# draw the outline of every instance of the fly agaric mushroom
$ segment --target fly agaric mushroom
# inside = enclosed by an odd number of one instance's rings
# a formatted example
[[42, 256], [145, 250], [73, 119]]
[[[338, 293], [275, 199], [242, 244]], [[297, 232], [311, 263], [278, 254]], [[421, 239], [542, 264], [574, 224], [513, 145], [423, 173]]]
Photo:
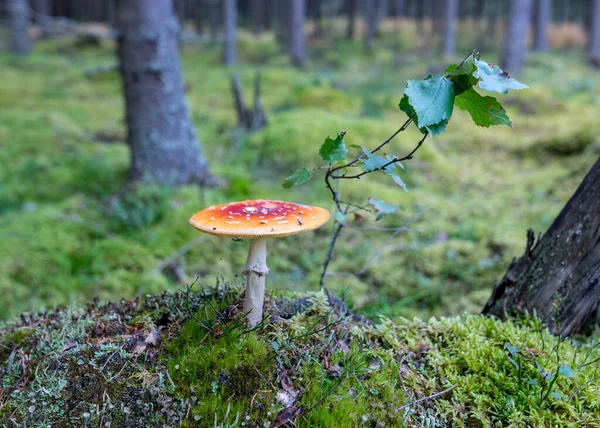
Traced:
[[292, 235], [316, 229], [325, 224], [331, 215], [326, 209], [276, 200], [248, 200], [244, 201], [212, 206], [194, 214], [189, 221], [193, 227], [203, 232], [218, 236], [250, 239], [248, 257], [242, 273], [247, 276], [245, 299], [242, 308], [247, 315], [247, 322], [253, 327], [262, 320], [264, 296], [265, 277], [269, 270], [266, 264], [266, 238], [274, 238]]

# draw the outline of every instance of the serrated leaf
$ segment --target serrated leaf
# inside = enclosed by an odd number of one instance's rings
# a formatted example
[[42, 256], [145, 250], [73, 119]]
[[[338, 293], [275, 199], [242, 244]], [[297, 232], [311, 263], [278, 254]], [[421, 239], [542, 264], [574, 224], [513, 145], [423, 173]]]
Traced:
[[[416, 115], [413, 120], [415, 124], [419, 129], [422, 134], [428, 133], [432, 136], [437, 135], [445, 131], [448, 120], [444, 120], [436, 124], [425, 127], [419, 127], [418, 117], [417, 119]], [[401, 100], [399, 106], [400, 110], [404, 112], [409, 118], [416, 114], [409, 102], [408, 96], [405, 94]]]
[[519, 90], [528, 88], [528, 86], [512, 78], [497, 65], [488, 64], [487, 62], [475, 59], [474, 63], [477, 69], [473, 75], [479, 79], [479, 87], [484, 90], [492, 92], [506, 93], [510, 90]]
[[406, 192], [408, 192], [407, 186], [397, 174], [391, 173], [386, 171], [392, 178], [396, 184], [397, 184]]
[[434, 136], [440, 134], [446, 130], [446, 125], [447, 127], [448, 120], [444, 120], [440, 122], [439, 123], [424, 127], [425, 128], [420, 128], [421, 131], [424, 135], [425, 131], [431, 136]]
[[461, 75], [471, 75], [475, 69], [474, 61], [475, 61], [476, 57], [472, 54], [459, 64], [452, 64], [445, 70], [445, 74], [448, 75], [458, 76]]
[[468, 111], [476, 125], [486, 127], [493, 125], [506, 125], [512, 127], [512, 123], [508, 117], [505, 110], [495, 98], [488, 96], [483, 97], [472, 88], [455, 98], [455, 102], [456, 106], [463, 110]]
[[346, 215], [342, 212], [338, 210], [338, 211], [335, 212], [334, 217], [334, 221], [343, 226], [346, 222]]
[[418, 81], [408, 81], [407, 87], [405, 93], [408, 97], [408, 101], [416, 113], [419, 127], [425, 127], [440, 123], [441, 121], [450, 119], [452, 114], [454, 98], [454, 88], [453, 84], [448, 78], [441, 76], [433, 76], [429, 79]]
[[[369, 150], [364, 147], [361, 148], [367, 157], [367, 159], [361, 159], [361, 166], [362, 170], [366, 172], [370, 172], [381, 169], [389, 162], [388, 159], [385, 158], [376, 154], [371, 153]], [[395, 166], [392, 164], [385, 168], [391, 170], [395, 167]]]
[[477, 84], [479, 80], [471, 74], [461, 74], [459, 75], [452, 75], [448, 78], [453, 82], [455, 90], [455, 97], [459, 96], [470, 89]]
[[380, 200], [376, 199], [369, 198], [369, 202], [375, 209], [377, 214], [376, 221], [380, 220], [382, 218], [386, 215], [395, 213], [400, 207], [397, 205], [392, 205]]
[[334, 140], [328, 136], [320, 148], [319, 155], [323, 161], [328, 162], [343, 161], [348, 151], [344, 143], [343, 139], [344, 133], [339, 133]]
[[282, 185], [284, 188], [288, 189], [295, 185], [298, 185], [307, 182], [311, 179], [311, 173], [305, 167], [296, 171], [290, 176], [285, 179]]
[[574, 371], [572, 370], [570, 366], [566, 365], [561, 365], [559, 369], [559, 373], [563, 376], [568, 377], [574, 377], [575, 375]]

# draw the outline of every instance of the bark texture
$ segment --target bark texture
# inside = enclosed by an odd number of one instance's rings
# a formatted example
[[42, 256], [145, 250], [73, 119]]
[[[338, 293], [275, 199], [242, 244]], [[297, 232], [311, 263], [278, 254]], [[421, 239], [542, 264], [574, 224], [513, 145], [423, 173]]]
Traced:
[[443, 54], [446, 56], [450, 56], [454, 54], [455, 46], [455, 29], [459, 3], [458, 0], [446, 0], [445, 17], [445, 23], [443, 49]]
[[358, 0], [346, 0], [347, 23], [346, 30], [346, 37], [351, 40], [354, 38], [355, 30], [356, 16], [357, 6]]
[[504, 70], [515, 75], [519, 75], [522, 71], [527, 49], [527, 39], [531, 14], [532, 0], [510, 0], [509, 12], [506, 29], [501, 63]]
[[588, 173], [579, 187], [550, 227], [536, 243], [533, 232], [529, 229], [526, 251], [520, 258], [513, 260], [504, 276], [497, 284], [483, 312], [503, 318], [511, 311], [535, 311], [540, 318], [545, 321], [554, 333], [559, 333], [553, 318], [557, 310], [561, 336], [565, 336], [580, 332], [596, 311], [600, 300], [600, 158]]
[[237, 14], [237, 0], [224, 0], [225, 41], [224, 46], [224, 63], [229, 66], [235, 65], [236, 61], [236, 36]]
[[32, 43], [31, 38], [28, 32], [30, 20], [29, 6], [27, 0], [8, 0], [8, 3], [10, 15], [11, 37], [11, 52], [18, 55], [28, 55], [32, 49]]
[[131, 163], [130, 177], [134, 180], [145, 180], [172, 185], [191, 183], [214, 184], [213, 180], [197, 139], [184, 97], [184, 89], [178, 53], [178, 42], [179, 26], [174, 14], [171, 0], [117, 0], [117, 19], [119, 27], [119, 38], [118, 49], [125, 100]]
[[305, 0], [291, 0], [290, 9], [290, 41], [289, 45], [290, 55], [292, 62], [295, 66], [302, 66], [305, 59], [305, 36], [304, 31], [305, 9]]
[[365, 43], [366, 49], [370, 51], [373, 49], [373, 45], [377, 30], [378, 16], [379, 0], [370, 0], [365, 4], [366, 10], [366, 24], [365, 39]]
[[600, 67], [600, 0], [592, 0], [590, 14], [590, 32], [589, 49], [588, 56], [590, 63], [596, 67]]
[[546, 52], [548, 49], [548, 26], [551, 18], [552, 4], [551, 0], [535, 0], [535, 30], [534, 45], [533, 50], [541, 52]]

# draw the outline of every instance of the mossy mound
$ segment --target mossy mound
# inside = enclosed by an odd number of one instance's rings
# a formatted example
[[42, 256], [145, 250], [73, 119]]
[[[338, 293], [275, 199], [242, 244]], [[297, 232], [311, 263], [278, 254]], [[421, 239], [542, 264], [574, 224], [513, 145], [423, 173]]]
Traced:
[[126, 301], [23, 315], [19, 320], [0, 326], [0, 424], [51, 426], [343, 426], [592, 426], [600, 420], [600, 349], [592, 343], [559, 339], [549, 334], [533, 317], [504, 323], [480, 316], [469, 315], [453, 318], [394, 322], [381, 318], [378, 325], [350, 311], [341, 300], [327, 293], [313, 293], [300, 296], [268, 296], [265, 322], [256, 329], [247, 329], [241, 309], [241, 287], [226, 283], [211, 287], [194, 286], [182, 291], [145, 296], [144, 302]]

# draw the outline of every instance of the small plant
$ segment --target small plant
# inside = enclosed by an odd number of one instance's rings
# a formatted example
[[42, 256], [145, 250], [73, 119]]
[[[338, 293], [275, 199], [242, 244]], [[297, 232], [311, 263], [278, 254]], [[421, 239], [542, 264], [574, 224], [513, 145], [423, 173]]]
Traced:
[[[360, 204], [342, 200], [341, 180], [357, 179], [379, 171], [389, 176], [404, 192], [409, 190], [398, 173], [404, 169], [402, 162], [411, 160], [429, 135], [434, 136], [444, 132], [452, 116], [454, 106], [468, 112], [476, 125], [486, 127], [494, 125], [513, 125], [501, 104], [494, 97], [481, 95], [474, 89], [477, 84], [480, 89], [490, 92], [506, 93], [510, 90], [520, 90], [528, 87], [511, 77], [497, 66], [483, 61], [477, 52], [466, 57], [461, 63], [450, 65], [442, 75], [429, 75], [423, 80], [411, 80], [407, 82], [405, 93], [399, 104], [399, 108], [409, 117], [386, 141], [371, 149], [356, 145], [348, 146], [359, 151], [359, 155], [351, 160], [347, 159], [348, 149], [344, 140], [346, 131], [339, 132], [335, 138], [327, 137], [319, 150], [320, 164], [312, 168], [303, 167], [284, 180], [283, 187], [287, 188], [308, 182], [316, 171], [325, 170], [324, 181], [332, 196], [336, 210], [334, 218], [337, 223], [325, 261], [320, 283], [323, 289], [328, 266], [337, 240], [346, 223], [347, 216], [361, 212], [375, 210], [377, 221], [386, 215], [396, 212], [399, 206], [369, 198], [366, 203]], [[383, 152], [384, 148], [399, 134], [407, 129], [413, 123], [421, 131], [422, 137], [411, 151], [402, 156]]]
[[173, 195], [173, 190], [167, 187], [146, 185], [121, 195], [116, 196], [110, 199], [107, 211], [113, 230], [118, 231], [129, 231], [138, 230], [155, 224], [161, 221], [166, 215], [170, 208], [169, 203]]

